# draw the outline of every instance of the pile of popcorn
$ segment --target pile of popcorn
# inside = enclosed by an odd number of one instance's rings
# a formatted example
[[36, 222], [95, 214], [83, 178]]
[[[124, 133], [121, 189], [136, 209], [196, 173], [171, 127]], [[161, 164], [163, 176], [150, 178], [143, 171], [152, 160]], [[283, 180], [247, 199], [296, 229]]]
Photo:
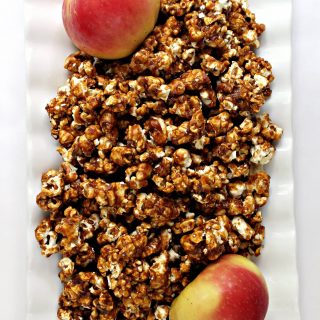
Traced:
[[49, 213], [40, 223], [36, 230], [36, 236], [45, 257], [57, 253], [61, 255], [59, 276], [64, 287], [59, 302], [58, 318], [63, 320], [98, 319], [102, 320], [131, 319], [163, 320], [168, 318], [170, 304], [183, 289], [206, 265], [226, 253], [236, 253], [244, 255], [259, 255], [264, 238], [261, 209], [268, 201], [270, 177], [261, 168], [273, 158], [275, 150], [273, 143], [281, 138], [282, 130], [271, 121], [268, 114], [258, 113], [271, 93], [270, 84], [273, 79], [271, 65], [252, 51], [259, 46], [259, 37], [264, 30], [264, 25], [256, 23], [254, 14], [249, 11], [246, 0], [162, 0], [158, 24], [137, 52], [130, 58], [112, 62], [96, 59], [78, 51], [66, 59], [65, 68], [70, 71], [69, 79], [46, 107], [50, 118], [52, 136], [59, 141], [58, 150], [63, 160], [59, 170], [50, 170], [42, 175], [42, 189], [36, 200], [41, 209]]

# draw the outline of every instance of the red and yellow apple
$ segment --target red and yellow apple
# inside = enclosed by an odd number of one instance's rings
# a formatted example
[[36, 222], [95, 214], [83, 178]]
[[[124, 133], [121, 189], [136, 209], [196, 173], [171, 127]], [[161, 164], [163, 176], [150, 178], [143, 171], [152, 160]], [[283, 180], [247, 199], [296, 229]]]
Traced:
[[172, 305], [170, 312], [170, 320], [263, 320], [267, 312], [269, 299], [267, 286], [263, 276], [258, 267], [248, 259], [239, 255], [231, 254], [224, 256], [215, 263], [210, 265], [192, 282], [187, 286], [175, 300]]
[[116, 59], [125, 57], [131, 54], [143, 41], [153, 29], [157, 20], [160, 8], [160, 0], [64, 0], [63, 7], [63, 23], [68, 34], [73, 43], [81, 50], [93, 56], [108, 59]]

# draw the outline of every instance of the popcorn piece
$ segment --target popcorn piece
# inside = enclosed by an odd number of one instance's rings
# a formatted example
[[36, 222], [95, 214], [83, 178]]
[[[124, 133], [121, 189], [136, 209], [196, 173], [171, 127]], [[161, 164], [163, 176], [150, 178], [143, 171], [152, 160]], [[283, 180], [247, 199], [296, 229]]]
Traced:
[[42, 254], [46, 256], [50, 256], [55, 253], [59, 251], [59, 246], [57, 243], [58, 234], [52, 229], [52, 224], [50, 220], [51, 219], [43, 219], [39, 226], [36, 228], [35, 233], [36, 238], [39, 243], [42, 250]]
[[74, 272], [74, 263], [70, 258], [64, 257], [66, 258], [62, 258], [59, 262], [58, 265], [61, 270], [60, 274], [59, 272], [59, 277], [62, 282], [66, 282], [69, 281]]
[[159, 305], [161, 306], [158, 306], [155, 312], [155, 319], [160, 320], [166, 320], [168, 318], [169, 314], [169, 307], [164, 305]]
[[252, 162], [259, 165], [265, 165], [269, 163], [273, 157], [275, 152], [275, 150], [273, 146], [268, 142], [264, 142], [263, 144], [257, 144], [250, 149], [251, 154], [252, 156], [250, 160]]
[[168, 253], [161, 253], [160, 256], [156, 257], [154, 260], [154, 262], [150, 268], [150, 277], [151, 281], [150, 284], [152, 288], [157, 289], [167, 285], [168, 277], [168, 268], [169, 258]]
[[174, 161], [176, 164], [186, 168], [190, 167], [192, 163], [192, 160], [189, 151], [185, 149], [179, 148], [181, 149], [177, 149], [174, 154]]
[[251, 228], [249, 224], [245, 222], [245, 220], [240, 217], [234, 217], [232, 221], [232, 225], [234, 229], [235, 230], [246, 240], [250, 240], [254, 234], [255, 233], [253, 229]]

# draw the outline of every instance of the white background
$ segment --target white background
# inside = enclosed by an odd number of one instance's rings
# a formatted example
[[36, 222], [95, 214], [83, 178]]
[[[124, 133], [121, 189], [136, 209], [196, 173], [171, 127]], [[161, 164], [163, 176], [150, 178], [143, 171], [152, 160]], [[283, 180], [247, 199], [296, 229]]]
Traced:
[[[26, 255], [26, 212], [25, 208], [27, 195], [26, 188], [26, 119], [24, 35], [23, 0], [0, 1], [0, 37], [1, 41], [0, 56], [1, 69], [0, 86], [0, 206], [0, 246], [1, 250], [0, 261], [1, 280], [0, 285], [0, 319], [9, 320], [22, 320], [26, 304], [25, 289]], [[318, 207], [318, 191], [320, 191], [320, 171], [318, 167], [320, 152], [320, 102], [320, 61], [319, 56], [320, 42], [318, 20], [320, 2], [316, 0], [294, 0], [293, 41], [293, 65], [294, 137], [295, 197], [298, 243], [298, 264], [300, 276], [300, 307], [302, 320], [315, 320], [319, 318], [320, 310], [320, 251], [317, 247], [320, 223], [320, 211]]]

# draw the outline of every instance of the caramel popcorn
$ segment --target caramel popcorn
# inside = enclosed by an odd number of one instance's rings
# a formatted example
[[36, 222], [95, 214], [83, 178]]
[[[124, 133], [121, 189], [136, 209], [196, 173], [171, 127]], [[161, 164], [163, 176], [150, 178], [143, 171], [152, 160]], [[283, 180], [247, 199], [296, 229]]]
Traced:
[[261, 208], [266, 204], [269, 196], [270, 178], [261, 167], [270, 162], [275, 152], [274, 142], [281, 138], [283, 131], [264, 113], [259, 112], [271, 92], [270, 85], [273, 80], [271, 65], [253, 51], [260, 46], [259, 38], [265, 28], [256, 22], [245, 0], [162, 0], [158, 24], [139, 49], [131, 57], [116, 61], [106, 61], [91, 57], [82, 52], [73, 53], [65, 60], [65, 67], [70, 73], [69, 79], [47, 106], [52, 135], [59, 143], [58, 151], [63, 161], [59, 170], [50, 170], [43, 174], [41, 191], [37, 197], [38, 206], [48, 213], [34, 232], [44, 256], [60, 253], [59, 274], [63, 289], [59, 302], [58, 318], [62, 320], [89, 319], [113, 320], [126, 319], [168, 320], [171, 302], [205, 266], [227, 252], [248, 255], [260, 255], [265, 233]]

